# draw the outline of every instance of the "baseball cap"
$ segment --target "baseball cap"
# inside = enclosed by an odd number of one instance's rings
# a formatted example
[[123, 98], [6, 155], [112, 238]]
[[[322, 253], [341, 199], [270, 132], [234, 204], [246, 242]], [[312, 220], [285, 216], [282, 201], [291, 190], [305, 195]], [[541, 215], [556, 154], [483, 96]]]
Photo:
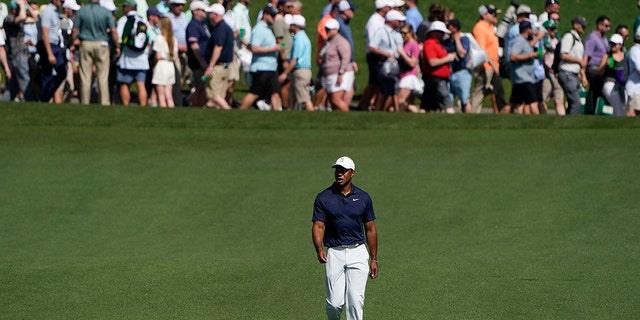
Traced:
[[272, 16], [276, 16], [278, 12], [278, 10], [277, 9], [270, 6], [265, 6], [263, 9], [263, 14], [267, 14]]
[[213, 13], [222, 16], [225, 14], [225, 10], [223, 6], [221, 4], [217, 3], [215, 3], [205, 9], [206, 12], [209, 13]]
[[76, 1], [77, 0], [65, 0], [63, 4], [63, 8], [68, 8], [74, 11], [78, 11], [81, 7]]
[[169, 3], [170, 4], [182, 4], [182, 5], [186, 4], [186, 1], [184, 0], [170, 0]]
[[550, 19], [548, 20], [547, 20], [543, 23], [543, 27], [549, 29], [557, 29], [557, 25], [556, 22]]
[[206, 11], [208, 7], [204, 2], [205, 1], [192, 1], [189, 7], [190, 12], [191, 11], [200, 10], [204, 10]]
[[406, 20], [406, 16], [399, 11], [397, 10], [391, 10], [386, 13], [385, 18], [386, 21], [404, 21]]
[[137, 4], [135, 0], [124, 0], [124, 3], [123, 1], [122, 6], [135, 7], [133, 8], [137, 7]]
[[573, 18], [571, 22], [573, 23], [571, 24], [577, 23], [583, 26], [583, 27], [587, 27], [588, 25], [588, 23], [586, 19], [582, 16], [577, 16]]
[[491, 4], [487, 5], [482, 5], [478, 8], [478, 12], [480, 16], [484, 15], [488, 13], [492, 13], [491, 14], [495, 13], [499, 13], [502, 12], [493, 5], [494, 4]]
[[520, 34], [521, 33], [528, 29], [532, 29], [532, 25], [530, 21], [525, 21], [527, 20], [520, 22], [519, 27]]
[[376, 0], [375, 3], [376, 10], [377, 9], [381, 9], [385, 7], [389, 7], [393, 5], [390, 0]]
[[279, 0], [278, 3], [279, 6], [283, 6], [284, 5], [288, 2], [292, 2], [294, 0]]
[[447, 22], [447, 26], [453, 26], [457, 28], [457, 29], [461, 29], [461, 24], [459, 20], [454, 18], [455, 19], [452, 19]]
[[112, 12], [117, 10], [117, 8], [113, 0], [101, 0], [100, 3], [100, 5], [109, 11], [111, 11]]
[[151, 16], [151, 15], [159, 17], [163, 16], [161, 12], [160, 12], [156, 6], [151, 6], [147, 11], [147, 16]]
[[303, 16], [299, 14], [296, 14], [291, 17], [291, 25], [295, 25], [300, 27], [303, 28], [306, 26], [306, 20]]
[[532, 13], [532, 11], [530, 7], [526, 5], [522, 4], [517, 8], [516, 13], [516, 15], [526, 14], [528, 15]]
[[560, 4], [559, 0], [546, 0], [545, 5], [545, 6], [549, 6], [553, 4]]
[[394, 2], [393, 0], [393, 4], [392, 6], [397, 8], [398, 7], [402, 7], [406, 4], [405, 0], [395, 0]]
[[290, 14], [285, 14], [283, 18], [285, 23], [285, 24], [290, 25], [292, 24], [292, 17], [294, 17]]
[[609, 42], [615, 44], [623, 44], [624, 42], [624, 40], [620, 34], [615, 33], [610, 37]]
[[440, 21], [432, 21], [428, 30], [428, 33], [435, 31], [439, 31], [444, 33], [449, 34], [451, 33], [446, 27], [445, 23]]
[[330, 18], [332, 19], [328, 19], [325, 23], [325, 26], [323, 26], [327, 29], [335, 30], [339, 30], [340, 26], [339, 27], [339, 23], [336, 19]]
[[344, 0], [337, 2], [337, 8], [339, 12], [343, 12], [349, 10], [353, 9], [352, 8], [349, 2], [345, 0]]
[[352, 159], [346, 156], [342, 156], [336, 160], [335, 164], [333, 164], [332, 168], [334, 168], [337, 166], [344, 167], [342, 168], [353, 170], [355, 171], [355, 165]]

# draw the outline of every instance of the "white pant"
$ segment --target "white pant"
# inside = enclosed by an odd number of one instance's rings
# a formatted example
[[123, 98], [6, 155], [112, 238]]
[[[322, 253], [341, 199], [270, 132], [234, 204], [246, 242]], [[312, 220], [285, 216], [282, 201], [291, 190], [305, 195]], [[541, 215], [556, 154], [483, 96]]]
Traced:
[[329, 320], [340, 319], [342, 307], [346, 304], [346, 319], [350, 320], [363, 319], [363, 309], [366, 284], [369, 273], [369, 255], [366, 247], [364, 244], [354, 248], [347, 248], [337, 247], [329, 248], [327, 252], [326, 275], [327, 300], [326, 309], [327, 315]]

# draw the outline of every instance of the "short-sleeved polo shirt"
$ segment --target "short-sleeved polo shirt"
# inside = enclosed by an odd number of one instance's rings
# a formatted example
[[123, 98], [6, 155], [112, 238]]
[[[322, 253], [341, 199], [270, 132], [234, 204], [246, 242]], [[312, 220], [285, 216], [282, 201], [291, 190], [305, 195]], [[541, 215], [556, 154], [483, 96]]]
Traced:
[[[252, 31], [250, 44], [253, 46], [266, 47], [272, 47], [276, 46], [276, 39], [271, 29], [263, 21], [259, 21], [255, 26]], [[277, 52], [268, 52], [270, 53], [257, 54], [253, 53], [252, 62], [250, 68], [250, 72], [267, 71], [277, 71]]]
[[[514, 84], [533, 83], [537, 82], [534, 73], [534, 59], [529, 59], [524, 61], [511, 61], [511, 80]], [[515, 55], [525, 55], [533, 53], [533, 49], [527, 39], [525, 39], [521, 34], [512, 41], [510, 52]]]
[[40, 13], [40, 24], [42, 28], [48, 28], [49, 43], [57, 45], [61, 42], [60, 33], [60, 16], [57, 7], [50, 2]]
[[295, 68], [298, 69], [311, 69], [311, 52], [312, 48], [311, 46], [311, 42], [309, 38], [304, 30], [301, 30], [293, 36], [293, 45], [291, 53], [291, 59], [296, 59], [297, 62]]
[[[202, 22], [195, 19], [192, 19], [188, 25], [186, 31], [187, 43], [190, 45], [194, 43], [198, 44], [200, 49], [200, 53], [206, 63], [208, 64], [208, 59], [211, 57], [206, 57], [208, 43], [210, 38], [210, 34], [208, 30]], [[190, 46], [187, 51], [188, 64], [191, 69], [197, 69], [206, 68], [206, 66], [201, 66], [199, 61], [196, 58]]]
[[184, 12], [182, 12], [177, 16], [171, 12], [166, 15], [170, 20], [172, 24], [174, 36], [177, 40], [179, 45], [187, 45], [186, 30], [190, 20]]
[[111, 12], [103, 7], [98, 2], [90, 2], [81, 7], [77, 14], [74, 24], [74, 28], [78, 29], [78, 36], [81, 41], [109, 41], [110, 37], [106, 30], [116, 27]]
[[375, 220], [375, 216], [372, 202], [370, 196], [363, 190], [353, 185], [351, 192], [346, 196], [342, 194], [337, 183], [317, 194], [314, 204], [313, 222], [318, 221], [323, 222], [325, 226], [323, 242], [326, 247], [333, 247], [343, 245], [348, 245], [363, 244], [366, 240], [363, 227], [364, 223]]
[[222, 63], [228, 63], [232, 62], [233, 58], [234, 42], [234, 37], [233, 32], [223, 19], [217, 24], [216, 24], [212, 30], [211, 35], [208, 46], [207, 53], [205, 57], [205, 61], [210, 62], [214, 46], [221, 46], [222, 48], [220, 55], [217, 62]]

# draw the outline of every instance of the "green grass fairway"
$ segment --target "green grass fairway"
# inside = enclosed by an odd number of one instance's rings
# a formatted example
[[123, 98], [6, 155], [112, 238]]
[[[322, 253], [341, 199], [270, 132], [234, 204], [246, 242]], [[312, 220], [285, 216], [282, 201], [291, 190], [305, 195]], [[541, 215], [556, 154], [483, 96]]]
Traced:
[[315, 195], [333, 181], [332, 161], [343, 154], [353, 157], [358, 168], [355, 183], [371, 193], [378, 218], [380, 278], [369, 282], [365, 310], [366, 319], [636, 319], [640, 317], [640, 217], [638, 208], [640, 141], [638, 120], [597, 117], [530, 117], [514, 116], [358, 113], [272, 113], [183, 109], [168, 110], [135, 108], [3, 104], [0, 111], [0, 319], [325, 319], [323, 267], [317, 262], [310, 235], [312, 206]]

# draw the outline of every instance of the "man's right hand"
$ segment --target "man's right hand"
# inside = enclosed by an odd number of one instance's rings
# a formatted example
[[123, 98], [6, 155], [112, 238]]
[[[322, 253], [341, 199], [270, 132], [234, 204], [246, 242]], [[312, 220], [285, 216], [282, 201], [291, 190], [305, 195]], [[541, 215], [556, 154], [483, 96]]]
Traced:
[[325, 250], [323, 250], [317, 253], [317, 255], [318, 261], [323, 264], [327, 263], [327, 254]]

